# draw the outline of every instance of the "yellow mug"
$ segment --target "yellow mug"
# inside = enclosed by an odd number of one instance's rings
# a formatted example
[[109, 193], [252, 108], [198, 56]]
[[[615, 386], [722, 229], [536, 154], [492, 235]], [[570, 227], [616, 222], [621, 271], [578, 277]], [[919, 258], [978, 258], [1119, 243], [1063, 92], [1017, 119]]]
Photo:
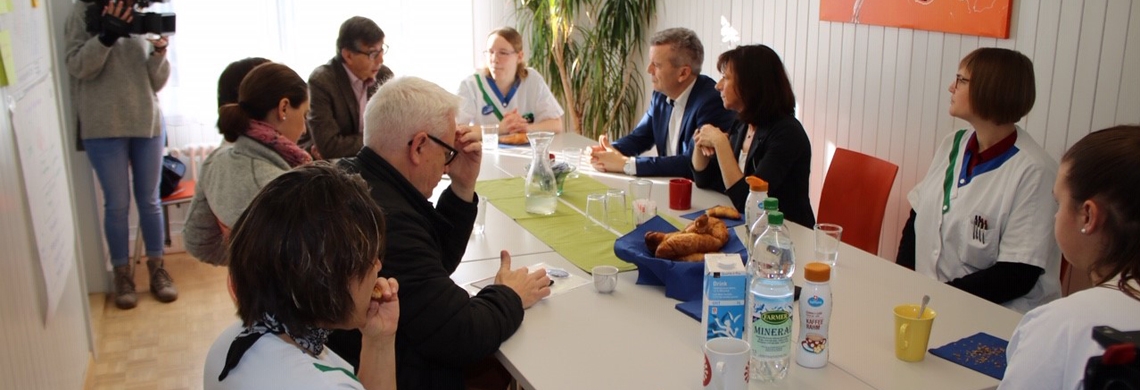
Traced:
[[927, 306], [919, 319], [918, 312], [920, 306], [915, 304], [904, 304], [894, 307], [895, 323], [895, 347], [896, 357], [901, 360], [911, 362], [922, 361], [925, 356], [932, 327], [936, 312]]

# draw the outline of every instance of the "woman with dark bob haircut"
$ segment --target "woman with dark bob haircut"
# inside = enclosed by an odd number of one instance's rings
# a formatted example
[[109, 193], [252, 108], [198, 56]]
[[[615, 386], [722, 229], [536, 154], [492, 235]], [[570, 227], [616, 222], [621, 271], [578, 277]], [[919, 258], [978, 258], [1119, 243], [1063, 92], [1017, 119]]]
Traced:
[[764, 45], [748, 45], [735, 48], [720, 55], [716, 66], [723, 76], [716, 86], [727, 109], [737, 112], [737, 119], [729, 130], [705, 124], [694, 135], [694, 143], [698, 150], [691, 156], [694, 181], [698, 187], [717, 190], [726, 193], [738, 211], [743, 212], [754, 205], [744, 205], [750, 189], [743, 177], [754, 175], [769, 183], [768, 195], [780, 199], [780, 207], [787, 219], [805, 226], [814, 226], [815, 220], [808, 194], [811, 157], [811, 145], [803, 126], [794, 116], [795, 98], [782, 61], [772, 49]]
[[[395, 335], [399, 317], [398, 286], [395, 279], [377, 278], [385, 243], [383, 215], [360, 176], [349, 175], [323, 162], [290, 170], [266, 185], [236, 222], [228, 249], [229, 268], [241, 322], [226, 329], [211, 346], [205, 365], [204, 389], [321, 389], [326, 388], [395, 389]], [[331, 329], [359, 329], [362, 334], [359, 372], [354, 375], [352, 366], [324, 345]]]
[[1059, 172], [1052, 190], [1059, 206], [1054, 218], [1054, 235], [1065, 257], [1073, 266], [1073, 272], [1086, 272], [1096, 286], [1037, 308], [1025, 315], [1015, 331], [1007, 349], [1008, 367], [999, 389], [1079, 389], [1089, 357], [1101, 355], [1106, 351], [1090, 337], [1094, 326], [1110, 326], [1121, 331], [1135, 331], [1140, 323], [1140, 198], [1135, 194], [1136, 183], [1140, 183], [1140, 125], [1115, 127], [1091, 133], [1072, 146], [1063, 156]]
[[927, 276], [982, 298], [1022, 313], [1060, 297], [1060, 253], [1052, 234], [1053, 219], [1049, 217], [1058, 207], [1051, 194], [1051, 184], [1057, 176], [1057, 163], [1016, 123], [1028, 113], [1035, 101], [1035, 82], [1033, 64], [1026, 56], [1016, 51], [998, 48], [979, 48], [963, 58], [950, 84], [950, 115], [968, 122], [970, 126], [947, 135], [935, 153], [926, 175], [907, 195], [913, 210], [903, 232], [897, 262]]

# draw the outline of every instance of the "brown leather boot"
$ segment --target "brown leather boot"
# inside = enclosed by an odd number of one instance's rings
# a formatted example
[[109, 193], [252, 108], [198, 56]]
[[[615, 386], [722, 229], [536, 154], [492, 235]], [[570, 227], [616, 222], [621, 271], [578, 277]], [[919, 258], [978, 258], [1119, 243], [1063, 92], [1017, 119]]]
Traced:
[[150, 290], [157, 300], [164, 303], [168, 303], [176, 300], [178, 296], [173, 280], [164, 268], [164, 260], [161, 258], [151, 258], [146, 261], [150, 276]]
[[137, 303], [137, 298], [131, 265], [126, 265], [113, 267], [113, 273], [114, 277], [113, 284], [114, 304], [120, 309], [127, 310], [136, 307]]

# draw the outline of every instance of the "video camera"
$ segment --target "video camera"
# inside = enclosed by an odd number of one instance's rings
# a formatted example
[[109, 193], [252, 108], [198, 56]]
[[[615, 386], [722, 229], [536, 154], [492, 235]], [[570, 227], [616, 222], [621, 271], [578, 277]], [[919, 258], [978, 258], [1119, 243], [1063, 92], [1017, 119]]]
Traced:
[[[85, 17], [88, 32], [97, 35], [107, 31], [123, 36], [133, 35], [169, 36], [175, 34], [175, 22], [176, 18], [174, 13], [142, 12], [155, 3], [162, 3], [167, 0], [135, 0], [131, 11], [133, 15], [132, 22], [128, 24], [119, 19], [109, 15], [102, 15], [105, 5], [115, 0], [80, 0], [89, 3]], [[128, 0], [117, 0], [121, 2]]]
[[1086, 366], [1084, 380], [1084, 390], [1140, 390], [1140, 341], [1140, 331], [1122, 332], [1107, 326], [1098, 326], [1093, 328], [1092, 338], [1106, 349], [1104, 355], [1089, 358]]

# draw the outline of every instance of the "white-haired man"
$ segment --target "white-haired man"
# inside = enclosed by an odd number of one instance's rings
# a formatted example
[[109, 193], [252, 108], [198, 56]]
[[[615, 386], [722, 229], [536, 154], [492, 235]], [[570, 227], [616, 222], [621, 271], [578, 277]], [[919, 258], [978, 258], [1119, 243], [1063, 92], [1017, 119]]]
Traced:
[[[370, 186], [372, 196], [385, 212], [388, 236], [380, 275], [397, 279], [401, 289], [401, 318], [396, 337], [397, 383], [400, 388], [464, 389], [464, 370], [489, 357], [521, 324], [524, 310], [549, 294], [549, 280], [543, 271], [528, 273], [525, 267], [511, 271], [509, 254], [503, 250], [495, 285], [485, 288], [472, 298], [449, 278], [464, 254], [477, 212], [475, 186], [481, 163], [481, 134], [465, 126], [457, 127], [455, 121], [459, 98], [434, 84], [414, 77], [402, 77], [385, 83], [370, 100], [365, 111], [364, 147], [355, 157], [342, 160], [341, 166], [360, 173]], [[329, 339], [328, 346], [343, 357], [359, 356], [360, 336], [340, 332]], [[435, 205], [427, 201], [444, 174], [450, 175], [451, 184], [443, 191]]]

